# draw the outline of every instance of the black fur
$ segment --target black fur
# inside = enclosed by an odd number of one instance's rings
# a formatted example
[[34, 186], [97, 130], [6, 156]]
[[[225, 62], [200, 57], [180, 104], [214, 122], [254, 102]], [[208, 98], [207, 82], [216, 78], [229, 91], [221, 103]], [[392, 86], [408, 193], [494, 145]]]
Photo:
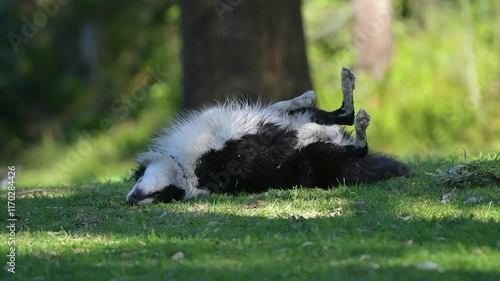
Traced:
[[232, 193], [245, 192], [251, 193], [264, 191], [272, 187], [286, 189], [296, 186], [328, 188], [338, 184], [371, 183], [391, 177], [404, 176], [410, 176], [410, 171], [407, 166], [387, 156], [368, 153], [368, 147], [360, 148], [352, 146], [342, 146], [330, 143], [318, 142], [313, 143], [299, 150], [295, 150], [296, 138], [295, 132], [285, 131], [273, 125], [264, 125], [257, 134], [246, 136], [239, 140], [230, 140], [222, 150], [208, 152], [202, 156], [195, 171], [198, 178], [200, 186], [208, 188], [212, 192]]
[[295, 114], [299, 112], [310, 112], [313, 116], [313, 122], [318, 124], [327, 125], [331, 125], [335, 124], [340, 125], [353, 125], [355, 117], [353, 109], [351, 112], [346, 112], [344, 109], [344, 102], [341, 107], [335, 111], [329, 112], [316, 108], [310, 107], [312, 108], [306, 108], [300, 109], [290, 112], [290, 114]]
[[129, 199], [127, 203], [134, 204], [147, 197], [155, 198], [155, 202], [162, 202], [169, 203], [175, 201], [179, 201], [183, 199], [185, 195], [185, 191], [182, 189], [174, 185], [170, 185], [159, 191], [152, 194], [147, 194], [137, 193], [140, 191], [135, 191]]
[[158, 201], [163, 202], [169, 203], [173, 201], [179, 201], [183, 199], [185, 195], [185, 191], [174, 185], [169, 185], [160, 192], [158, 196]]
[[132, 180], [137, 181], [144, 175], [146, 168], [147, 167], [141, 166], [139, 165], [134, 171], [133, 169], [133, 173], [131, 177]]
[[223, 192], [232, 193], [244, 191], [249, 192], [257, 192], [266, 190], [271, 187], [282, 188], [290, 187], [298, 184], [300, 176], [297, 163], [291, 163], [297, 153], [294, 149], [296, 142], [296, 132], [283, 130], [274, 125], [267, 124], [261, 127], [257, 134], [248, 135], [239, 140], [229, 140], [223, 149], [206, 153], [200, 158], [199, 165], [195, 168], [195, 173], [199, 179], [199, 185], [207, 188], [213, 192]]

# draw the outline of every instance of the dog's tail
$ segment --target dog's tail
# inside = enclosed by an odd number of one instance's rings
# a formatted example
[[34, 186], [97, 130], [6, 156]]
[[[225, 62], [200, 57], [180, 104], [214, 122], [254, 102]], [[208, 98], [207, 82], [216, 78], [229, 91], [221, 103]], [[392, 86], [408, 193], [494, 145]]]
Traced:
[[381, 154], [368, 154], [366, 157], [354, 159], [345, 163], [339, 176], [344, 179], [348, 183], [353, 183], [357, 182], [366, 183], [371, 183], [394, 177], [410, 177], [412, 174], [410, 168], [405, 164], [389, 156]]

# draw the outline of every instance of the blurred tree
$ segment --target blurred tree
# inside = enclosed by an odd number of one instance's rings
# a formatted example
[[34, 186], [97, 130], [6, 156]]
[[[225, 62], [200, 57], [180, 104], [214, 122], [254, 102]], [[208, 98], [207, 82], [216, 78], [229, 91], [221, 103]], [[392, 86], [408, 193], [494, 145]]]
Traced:
[[[0, 31], [5, 40], [0, 40], [0, 112], [2, 116], [0, 124], [0, 159], [10, 159], [27, 144], [36, 144], [43, 136], [69, 142], [75, 139], [82, 130], [91, 130], [98, 127], [101, 120], [106, 117], [121, 118], [132, 117], [148, 104], [144, 103], [121, 110], [126, 105], [124, 101], [137, 86], [148, 86], [151, 78], [145, 69], [161, 69], [166, 72], [167, 56], [164, 51], [169, 42], [164, 38], [171, 38], [170, 34], [178, 32], [165, 29], [168, 9], [175, 7], [175, 0], [109, 0], [106, 4], [93, 0], [71, 1], [46, 1], [24, 0], [24, 1], [0, 1]], [[158, 48], [164, 52], [158, 57]], [[157, 35], [165, 32], [164, 36]]]
[[393, 37], [391, 29], [392, 10], [390, 0], [355, 0], [353, 3], [354, 16], [353, 31], [357, 61], [357, 66], [378, 80], [382, 79], [390, 63], [393, 52]]
[[181, 24], [183, 36], [183, 71], [184, 75], [183, 86], [184, 107], [193, 108], [214, 100], [223, 100], [228, 96], [240, 93], [254, 101], [260, 94], [264, 100], [274, 100], [290, 98], [312, 88], [307, 61], [302, 23], [300, 0], [288, 0], [285, 5], [282, 1], [254, 0], [250, 1], [234, 0], [199, 1], [194, 0], [179, 1], [181, 9]]

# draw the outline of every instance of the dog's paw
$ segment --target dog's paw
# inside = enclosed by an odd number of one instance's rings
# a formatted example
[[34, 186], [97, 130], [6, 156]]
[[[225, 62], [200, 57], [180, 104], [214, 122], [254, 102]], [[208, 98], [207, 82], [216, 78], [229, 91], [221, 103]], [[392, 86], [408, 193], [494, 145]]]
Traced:
[[361, 109], [359, 109], [355, 119], [354, 125], [356, 132], [365, 132], [370, 122], [370, 116], [365, 110]]
[[300, 96], [294, 99], [302, 106], [305, 107], [310, 107], [314, 106], [315, 102], [316, 96], [315, 92], [312, 90], [308, 90], [310, 91], [307, 91]]
[[354, 90], [355, 86], [355, 77], [353, 73], [348, 68], [344, 67], [343, 66], [341, 73], [342, 89], [344, 92], [348, 92]]

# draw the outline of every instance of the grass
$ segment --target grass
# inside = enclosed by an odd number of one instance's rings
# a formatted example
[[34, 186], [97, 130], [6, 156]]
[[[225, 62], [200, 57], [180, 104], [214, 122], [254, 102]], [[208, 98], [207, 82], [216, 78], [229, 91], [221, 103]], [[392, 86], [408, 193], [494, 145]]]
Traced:
[[[500, 238], [500, 200], [499, 185], [492, 184], [456, 189], [446, 185], [439, 185], [431, 173], [440, 168], [443, 161], [427, 161], [412, 164], [416, 176], [409, 179], [394, 179], [374, 185], [363, 185], [326, 190], [314, 189], [272, 190], [262, 194], [230, 196], [218, 195], [199, 200], [141, 207], [125, 205], [124, 198], [133, 183], [127, 182], [76, 185], [70, 188], [18, 189], [16, 202], [17, 226], [17, 260], [15, 276], [3, 269], [0, 274], [0, 280], [271, 280], [500, 280]], [[6, 243], [1, 243], [2, 259], [8, 251]], [[7, 241], [8, 234], [2, 229], [0, 241]], [[183, 252], [184, 258], [173, 259], [177, 252]]]

